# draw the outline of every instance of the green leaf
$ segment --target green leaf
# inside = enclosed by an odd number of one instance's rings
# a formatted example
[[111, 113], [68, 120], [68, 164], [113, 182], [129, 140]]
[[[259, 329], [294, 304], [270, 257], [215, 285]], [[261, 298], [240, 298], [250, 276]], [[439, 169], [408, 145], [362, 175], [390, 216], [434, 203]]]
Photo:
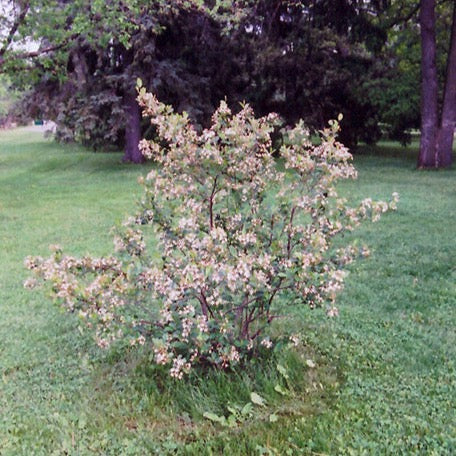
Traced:
[[236, 416], [234, 415], [230, 415], [227, 420], [226, 424], [230, 427], [235, 427], [237, 424]]
[[288, 393], [288, 391], [281, 386], [282, 385], [276, 384], [274, 388], [275, 391], [282, 395], [287, 395]]
[[286, 379], [288, 380], [289, 379], [289, 375], [288, 375], [287, 371], [282, 365], [278, 364], [277, 367], [278, 372]]
[[203, 417], [213, 422], [218, 422], [216, 423], [224, 424], [226, 421], [225, 417], [221, 416], [221, 417], [211, 412], [205, 412], [203, 415]]
[[316, 365], [313, 360], [309, 359], [306, 360], [306, 365], [310, 368], [315, 368], [316, 366]]
[[227, 406], [228, 411], [233, 415], [235, 415], [239, 412], [238, 411], [235, 407], [231, 406]]
[[261, 396], [254, 392], [252, 392], [251, 395], [251, 402], [256, 405], [261, 406], [265, 406], [266, 401], [265, 400], [265, 399], [261, 397]]
[[249, 414], [252, 410], [252, 403], [248, 403], [242, 408], [241, 413], [241, 415], [245, 416]]
[[269, 422], [273, 423], [278, 421], [278, 416], [275, 414], [271, 414], [269, 417]]

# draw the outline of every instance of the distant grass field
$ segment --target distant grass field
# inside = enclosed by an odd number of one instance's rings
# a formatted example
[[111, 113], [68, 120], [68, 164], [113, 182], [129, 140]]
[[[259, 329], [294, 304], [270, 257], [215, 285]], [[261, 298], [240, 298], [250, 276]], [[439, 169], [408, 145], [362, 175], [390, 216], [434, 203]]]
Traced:
[[[147, 166], [122, 165], [120, 154], [94, 154], [75, 146], [60, 146], [35, 134], [20, 129], [0, 134], [0, 455], [142, 455], [147, 454], [224, 455], [456, 455], [456, 171], [420, 172], [415, 170], [416, 149], [387, 144], [374, 148], [362, 148], [355, 160], [360, 179], [342, 185], [341, 191], [356, 201], [368, 196], [385, 200], [394, 190], [402, 195], [397, 213], [387, 214], [380, 222], [366, 226], [355, 235], [371, 247], [372, 257], [353, 266], [344, 292], [340, 297], [340, 318], [329, 320], [322, 312], [302, 309], [288, 323], [300, 331], [305, 343], [296, 353], [288, 352], [257, 362], [249, 369], [232, 373], [196, 374], [183, 382], [172, 381], [150, 367], [147, 353], [99, 353], [88, 334], [80, 331], [77, 317], [63, 313], [41, 292], [26, 292], [21, 285], [27, 274], [22, 264], [25, 255], [47, 255], [49, 244], [62, 244], [67, 252], [77, 255], [110, 253], [112, 244], [108, 229], [122, 220], [141, 192], [135, 178], [147, 171]], [[203, 418], [208, 411], [220, 418], [234, 416], [231, 427]], [[250, 403], [254, 391], [266, 400], [265, 407]]]

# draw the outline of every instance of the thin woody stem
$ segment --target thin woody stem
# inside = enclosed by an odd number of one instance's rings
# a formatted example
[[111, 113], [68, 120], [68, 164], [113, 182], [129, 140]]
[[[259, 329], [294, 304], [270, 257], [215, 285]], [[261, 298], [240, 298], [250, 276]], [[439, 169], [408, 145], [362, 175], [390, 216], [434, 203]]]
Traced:
[[295, 212], [297, 208], [298, 207], [294, 206], [291, 211], [290, 219], [289, 224], [288, 238], [287, 245], [287, 254], [288, 258], [290, 258], [292, 249], [291, 242], [292, 235], [291, 231], [293, 226], [293, 221], [295, 213]]
[[209, 209], [210, 221], [209, 226], [210, 224], [210, 229], [211, 231], [214, 227], [214, 217], [213, 210], [214, 198], [216, 191], [216, 187], [217, 183], [218, 175], [214, 178], [214, 181], [210, 197], [209, 198]]

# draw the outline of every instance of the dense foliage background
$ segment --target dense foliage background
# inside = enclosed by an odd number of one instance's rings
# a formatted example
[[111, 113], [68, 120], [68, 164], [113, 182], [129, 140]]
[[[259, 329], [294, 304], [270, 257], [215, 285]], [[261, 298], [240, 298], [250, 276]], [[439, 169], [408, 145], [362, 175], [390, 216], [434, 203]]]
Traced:
[[[310, 128], [321, 129], [329, 119], [343, 113], [341, 140], [350, 147], [360, 142], [375, 143], [382, 135], [407, 143], [412, 130], [420, 128], [420, 4], [412, 1], [269, 0], [234, 2], [112, 0], [108, 2], [66, 1], [40, 2], [36, 1], [2, 3], [11, 7], [1, 24], [3, 32], [3, 48], [0, 52], [1, 70], [12, 75], [12, 84], [26, 92], [20, 111], [57, 122], [57, 140], [77, 141], [95, 149], [126, 147], [125, 160], [140, 161], [141, 157], [136, 145], [143, 134], [151, 134], [146, 125], [140, 123], [140, 114], [135, 101], [134, 85], [137, 77], [164, 102], [170, 103], [180, 112], [185, 110], [203, 127], [222, 98], [236, 111], [241, 101], [248, 101], [259, 115], [277, 111], [289, 125], [302, 117]], [[442, 99], [452, 20], [452, 2], [442, 1], [436, 7], [437, 71]], [[36, 45], [33, 52], [25, 52], [31, 42]], [[7, 40], [12, 29], [14, 38]]]

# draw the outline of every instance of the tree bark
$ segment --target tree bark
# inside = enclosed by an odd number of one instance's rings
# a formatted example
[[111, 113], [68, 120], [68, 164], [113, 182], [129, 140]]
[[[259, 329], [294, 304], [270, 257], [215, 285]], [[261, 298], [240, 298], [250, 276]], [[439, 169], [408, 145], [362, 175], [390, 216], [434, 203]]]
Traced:
[[438, 163], [440, 167], [447, 167], [451, 165], [452, 161], [452, 154], [454, 133], [456, 125], [456, 5], [453, 5], [453, 11], [452, 28], [451, 35], [450, 48], [448, 57], [446, 77], [442, 111], [441, 122], [437, 137], [436, 151], [437, 155]]
[[70, 56], [74, 69], [74, 73], [76, 77], [76, 84], [79, 89], [83, 88], [87, 81], [88, 68], [84, 53], [81, 47], [77, 47], [74, 51], [71, 52]]
[[139, 144], [141, 137], [141, 127], [140, 122], [141, 118], [140, 113], [140, 109], [134, 93], [127, 92], [124, 96], [124, 103], [126, 114], [125, 137], [125, 151], [123, 159], [124, 162], [143, 163], [144, 158], [139, 148]]
[[436, 61], [435, 6], [436, 0], [421, 0], [420, 20], [421, 34], [421, 128], [420, 151], [418, 161], [418, 167], [423, 168], [438, 167], [438, 161], [436, 161], [436, 144], [438, 129], [438, 83]]

